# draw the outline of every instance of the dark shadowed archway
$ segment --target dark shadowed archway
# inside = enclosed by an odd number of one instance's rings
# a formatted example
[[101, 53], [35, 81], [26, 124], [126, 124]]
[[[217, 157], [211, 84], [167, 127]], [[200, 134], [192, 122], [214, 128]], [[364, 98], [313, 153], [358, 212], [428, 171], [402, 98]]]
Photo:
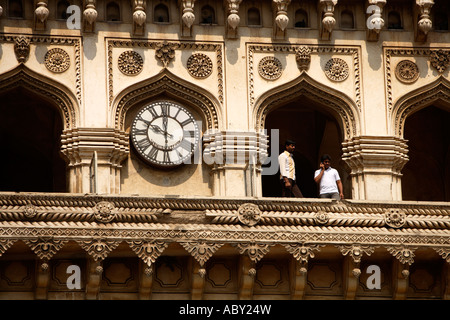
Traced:
[[0, 157], [0, 191], [37, 192], [66, 192], [66, 165], [60, 154], [61, 135], [63, 128], [63, 122], [59, 111], [51, 102], [20, 85], [10, 90], [4, 91], [0, 96], [1, 102], [0, 107], [0, 143], [2, 150], [2, 157]]

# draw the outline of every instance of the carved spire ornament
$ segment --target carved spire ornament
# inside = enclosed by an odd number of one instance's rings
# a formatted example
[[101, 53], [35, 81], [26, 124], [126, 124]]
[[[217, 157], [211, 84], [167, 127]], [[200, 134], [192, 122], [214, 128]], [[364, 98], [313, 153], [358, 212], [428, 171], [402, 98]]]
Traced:
[[181, 18], [182, 22], [181, 24], [182, 32], [182, 36], [190, 37], [191, 36], [192, 28], [191, 30], [192, 25], [195, 20], [194, 9], [194, 5], [196, 0], [182, 0], [182, 14]]
[[418, 23], [416, 37], [416, 41], [422, 42], [426, 42], [428, 32], [432, 29], [432, 22], [430, 16], [431, 9], [434, 4], [434, 0], [416, 0], [416, 5], [419, 7], [420, 15]]
[[275, 7], [276, 16], [274, 26], [274, 38], [277, 39], [284, 39], [285, 37], [285, 30], [289, 22], [289, 19], [287, 15], [287, 10], [288, 6], [291, 2], [291, 0], [273, 0], [273, 3]]
[[386, 4], [386, 0], [368, 0], [368, 6], [366, 10], [367, 18], [366, 24], [367, 28], [367, 40], [372, 41], [378, 41], [380, 32], [384, 25], [384, 21], [382, 17], [382, 10], [385, 4]]
[[137, 35], [143, 35], [145, 30], [146, 12], [145, 14], [146, 4], [146, 0], [134, 0], [133, 3], [133, 33]]
[[38, 30], [45, 30], [46, 28], [46, 22], [49, 15], [49, 11], [47, 7], [47, 0], [42, 0], [38, 2], [37, 1], [35, 12], [35, 29]]
[[237, 28], [240, 22], [240, 18], [238, 14], [239, 8], [239, 6], [242, 1], [243, 0], [227, 0], [227, 6], [226, 10], [228, 14], [226, 22], [227, 37], [230, 38], [236, 38], [237, 36]]
[[336, 23], [336, 21], [334, 17], [334, 8], [338, 1], [339, 0], [320, 0], [319, 7], [320, 7], [323, 14], [323, 17], [321, 21], [321, 26], [320, 31], [322, 40], [330, 40], [331, 38], [332, 31]]
[[96, 8], [96, 0], [86, 0], [86, 4], [85, 9], [83, 12], [84, 22], [84, 31], [87, 32], [94, 32], [95, 24], [96, 19], [98, 14]]

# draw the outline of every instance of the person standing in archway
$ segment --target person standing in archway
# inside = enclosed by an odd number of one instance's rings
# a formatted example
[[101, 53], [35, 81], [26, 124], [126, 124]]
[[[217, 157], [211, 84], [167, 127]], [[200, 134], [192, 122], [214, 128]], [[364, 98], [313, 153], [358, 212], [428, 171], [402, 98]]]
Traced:
[[340, 200], [344, 198], [343, 191], [343, 186], [339, 174], [337, 170], [331, 167], [331, 158], [328, 154], [324, 154], [321, 158], [320, 169], [315, 171], [314, 179], [317, 184], [319, 184], [320, 189], [319, 194], [320, 192], [319, 198], [329, 198], [333, 199]]
[[295, 163], [293, 157], [293, 153], [296, 145], [295, 141], [290, 140], [286, 140], [285, 145], [285, 151], [279, 155], [278, 159], [280, 170], [280, 181], [282, 192], [282, 197], [291, 197], [304, 198], [296, 182], [295, 167]]

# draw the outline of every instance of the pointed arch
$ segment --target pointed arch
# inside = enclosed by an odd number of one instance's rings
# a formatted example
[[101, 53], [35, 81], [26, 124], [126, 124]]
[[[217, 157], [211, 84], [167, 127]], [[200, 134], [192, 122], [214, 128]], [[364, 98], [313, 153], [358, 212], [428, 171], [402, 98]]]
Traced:
[[402, 96], [395, 104], [392, 110], [392, 126], [394, 130], [394, 135], [400, 138], [403, 138], [406, 118], [414, 113], [439, 101], [447, 101], [447, 106], [450, 99], [450, 82], [442, 76], [435, 81]]
[[359, 118], [356, 105], [354, 101], [343, 93], [339, 91], [324, 85], [316, 81], [304, 72], [299, 77], [292, 81], [268, 91], [258, 98], [255, 104], [253, 111], [255, 127], [257, 130], [264, 129], [265, 120], [268, 113], [277, 108], [297, 99], [302, 96], [306, 96], [320, 105], [327, 111], [335, 117], [339, 124], [342, 132], [342, 137], [346, 140], [359, 134]]
[[220, 122], [220, 113], [219, 102], [209, 92], [178, 77], [166, 69], [155, 76], [133, 85], [127, 88], [117, 95], [113, 102], [113, 114], [114, 118], [113, 122], [116, 129], [125, 130], [125, 120], [128, 110], [135, 105], [157, 97], [163, 95], [170, 97], [178, 101], [185, 103], [194, 108], [201, 114], [206, 122], [206, 129], [218, 129]]
[[30, 69], [23, 64], [21, 64], [14, 69], [0, 75], [0, 93], [14, 89], [21, 86], [33, 92], [57, 107], [63, 121], [63, 130], [70, 129], [76, 127], [79, 120], [78, 114], [78, 104], [76, 98], [67, 87]]

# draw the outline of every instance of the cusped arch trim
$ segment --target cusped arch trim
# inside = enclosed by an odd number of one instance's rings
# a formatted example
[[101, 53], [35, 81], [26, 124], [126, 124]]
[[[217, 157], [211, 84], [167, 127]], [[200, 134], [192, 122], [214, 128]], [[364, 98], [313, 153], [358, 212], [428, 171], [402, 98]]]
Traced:
[[436, 81], [414, 90], [406, 94], [397, 100], [392, 110], [392, 126], [394, 129], [394, 135], [400, 138], [403, 138], [404, 132], [404, 128], [407, 117], [420, 110], [431, 105], [437, 101], [450, 101], [450, 82], [441, 75]]
[[264, 129], [266, 117], [269, 113], [277, 108], [297, 99], [302, 96], [306, 96], [310, 99], [316, 102], [333, 115], [339, 123], [345, 141], [359, 134], [359, 116], [357, 110], [356, 104], [350, 97], [339, 91], [321, 84], [313, 79], [305, 73], [303, 73], [292, 81], [270, 90], [261, 95], [256, 101], [253, 110], [253, 116], [255, 127], [258, 131]]
[[67, 87], [30, 69], [23, 64], [21, 64], [13, 69], [0, 75], [0, 93], [6, 92], [14, 89], [18, 87], [22, 87], [35, 93], [57, 107], [63, 119], [63, 130], [71, 129], [77, 126], [78, 117], [77, 116], [78, 104], [76, 98]]
[[162, 95], [165, 95], [178, 101], [184, 102], [197, 108], [203, 116], [206, 123], [207, 129], [219, 129], [220, 121], [220, 103], [207, 91], [176, 76], [168, 70], [164, 70], [155, 76], [133, 85], [125, 89], [115, 97], [112, 103], [113, 107], [114, 125], [116, 129], [125, 130], [125, 121], [128, 110], [135, 105], [145, 102]]

